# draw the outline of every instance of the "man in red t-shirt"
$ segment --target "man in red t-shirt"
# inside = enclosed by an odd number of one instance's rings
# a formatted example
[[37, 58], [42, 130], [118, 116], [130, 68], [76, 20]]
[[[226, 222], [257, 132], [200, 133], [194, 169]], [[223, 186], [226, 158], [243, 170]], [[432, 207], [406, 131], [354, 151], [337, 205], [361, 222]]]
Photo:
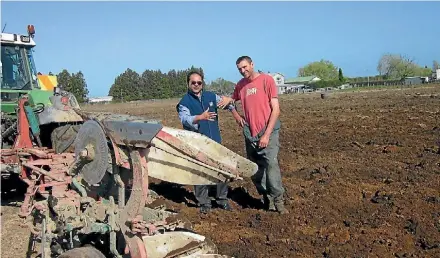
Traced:
[[281, 213], [288, 213], [284, 206], [284, 200], [283, 195], [285, 191], [282, 184], [280, 168], [278, 162], [280, 121], [279, 116], [280, 112], [277, 87], [274, 80], [271, 76], [254, 71], [254, 66], [251, 58], [247, 56], [243, 56], [237, 59], [236, 64], [239, 71], [244, 78], [239, 81], [236, 86], [231, 99], [224, 100], [220, 105], [226, 105], [228, 101], [241, 101], [244, 117], [239, 114], [235, 109], [231, 111], [238, 124], [242, 127], [245, 138], [247, 157], [250, 160], [258, 164], [259, 169], [252, 179], [260, 195], [263, 195], [263, 201], [267, 209], [271, 210], [275, 210]]

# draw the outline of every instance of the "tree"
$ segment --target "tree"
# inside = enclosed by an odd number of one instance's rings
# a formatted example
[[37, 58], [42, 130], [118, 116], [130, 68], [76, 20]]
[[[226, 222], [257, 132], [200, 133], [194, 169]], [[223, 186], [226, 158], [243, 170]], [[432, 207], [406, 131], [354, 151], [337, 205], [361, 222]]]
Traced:
[[165, 73], [160, 70], [146, 70], [140, 75], [128, 68], [125, 72], [117, 76], [109, 91], [109, 95], [112, 96], [115, 101], [130, 101], [148, 99], [160, 99], [171, 98], [181, 96], [187, 91], [186, 75], [192, 70], [199, 71], [202, 75], [204, 69], [191, 66], [191, 68], [184, 70], [171, 70]]
[[381, 58], [378, 63], [377, 69], [380, 75], [382, 75], [384, 79], [390, 79], [397, 80], [402, 79], [409, 76], [429, 76], [430, 72], [430, 68], [425, 68], [416, 64], [413, 58], [408, 57], [404, 55], [391, 54], [387, 53], [389, 54], [384, 54]]
[[65, 69], [63, 69], [57, 76], [58, 87], [63, 90], [68, 91], [70, 91], [67, 89], [70, 89], [70, 84], [71, 76], [69, 72]]
[[109, 92], [109, 96], [113, 96], [114, 101], [127, 101], [138, 100], [142, 99], [143, 95], [140, 90], [142, 89], [141, 85], [141, 81], [140, 77], [138, 73], [128, 68], [125, 72], [116, 77], [114, 84], [110, 88]]
[[345, 80], [343, 75], [342, 70], [343, 69], [339, 68], [339, 76], [338, 77], [340, 82], [344, 82]]
[[87, 96], [89, 92], [87, 88], [87, 85], [82, 72], [80, 70], [77, 74], [72, 74], [71, 81], [71, 92], [76, 98], [79, 103], [87, 102], [88, 101]]
[[206, 89], [214, 92], [221, 95], [231, 95], [233, 92], [235, 87], [235, 83], [232, 82], [224, 79], [222, 78], [217, 78], [217, 79], [206, 85]]
[[298, 76], [316, 76], [323, 80], [331, 80], [338, 79], [338, 68], [330, 61], [321, 59], [320, 61], [317, 61], [310, 63], [303, 67], [298, 70]]
[[82, 103], [87, 101], [87, 96], [89, 92], [88, 90], [86, 81], [82, 72], [80, 71], [77, 73], [71, 73], [65, 69], [63, 69], [60, 73], [56, 75], [58, 84], [57, 88], [58, 87], [63, 90], [69, 92], [73, 94], [79, 103]]

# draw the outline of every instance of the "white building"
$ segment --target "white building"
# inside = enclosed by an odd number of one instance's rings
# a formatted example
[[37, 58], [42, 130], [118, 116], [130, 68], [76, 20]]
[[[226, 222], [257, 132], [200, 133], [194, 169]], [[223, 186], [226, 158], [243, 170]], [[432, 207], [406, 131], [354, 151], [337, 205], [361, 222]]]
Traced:
[[281, 85], [285, 83], [284, 82], [285, 76], [282, 74], [277, 72], [275, 73], [267, 73], [271, 76], [272, 76], [275, 81], [277, 85]]
[[294, 85], [290, 85], [285, 83], [285, 77], [283, 74], [276, 72], [274, 73], [268, 73], [268, 75], [272, 76], [277, 86], [278, 90], [278, 94], [280, 94], [293, 93], [298, 92], [297, 87]]
[[432, 76], [434, 80], [440, 80], [440, 69], [438, 69], [434, 72], [433, 72]]
[[87, 101], [91, 104], [100, 103], [107, 103], [112, 101], [113, 100], [113, 96], [102, 96], [104, 97], [99, 97], [89, 98], [89, 101]]

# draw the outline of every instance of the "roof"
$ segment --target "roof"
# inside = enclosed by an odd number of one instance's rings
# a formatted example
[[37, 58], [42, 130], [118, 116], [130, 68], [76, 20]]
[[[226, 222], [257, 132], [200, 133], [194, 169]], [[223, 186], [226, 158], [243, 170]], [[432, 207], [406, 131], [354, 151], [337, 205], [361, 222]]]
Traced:
[[303, 77], [298, 77], [285, 79], [285, 83], [303, 83], [308, 82], [314, 79], [314, 78], [318, 78], [315, 76], [307, 76]]
[[281, 73], [277, 72], [273, 73], [268, 73], [268, 75], [274, 76], [278, 74], [284, 77], [285, 76]]
[[1, 33], [0, 40], [2, 44], [21, 45], [30, 46], [34, 46], [36, 45], [34, 41], [30, 36], [17, 34], [5, 33]]

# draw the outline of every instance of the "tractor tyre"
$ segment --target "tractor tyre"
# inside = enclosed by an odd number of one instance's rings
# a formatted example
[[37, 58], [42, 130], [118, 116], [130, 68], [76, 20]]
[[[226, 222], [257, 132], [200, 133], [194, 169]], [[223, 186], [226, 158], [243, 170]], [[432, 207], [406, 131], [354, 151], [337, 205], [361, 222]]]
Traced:
[[74, 146], [73, 144], [74, 142], [80, 127], [80, 125], [68, 125], [70, 124], [62, 126], [56, 128], [52, 131], [51, 136], [52, 148], [56, 151], [54, 152], [58, 154], [68, 152], [74, 152]]
[[75, 248], [61, 254], [58, 258], [105, 258], [104, 254], [94, 247], [92, 246], [87, 246], [83, 247]]

